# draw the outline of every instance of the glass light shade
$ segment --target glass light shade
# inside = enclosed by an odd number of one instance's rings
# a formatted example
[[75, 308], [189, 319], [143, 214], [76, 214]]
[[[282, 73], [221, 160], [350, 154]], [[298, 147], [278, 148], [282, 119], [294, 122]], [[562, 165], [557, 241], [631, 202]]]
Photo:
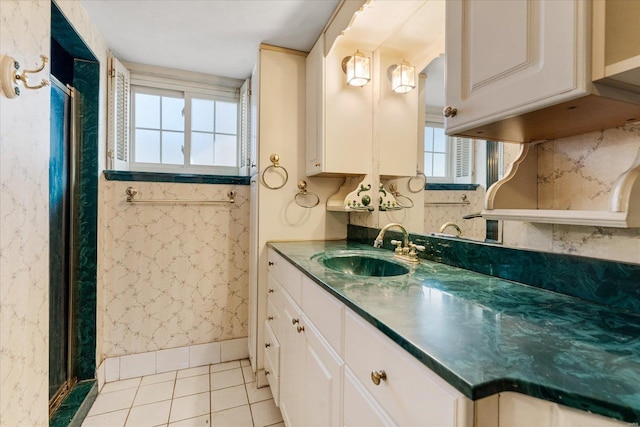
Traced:
[[404, 61], [400, 64], [395, 66], [395, 67], [391, 73], [392, 90], [397, 93], [407, 93], [415, 88], [415, 67], [410, 65], [408, 62]]
[[361, 87], [367, 84], [371, 80], [370, 62], [370, 58], [358, 51], [350, 57], [345, 58], [346, 62], [343, 62], [344, 66], [343, 67], [346, 74], [346, 81], [348, 85]]

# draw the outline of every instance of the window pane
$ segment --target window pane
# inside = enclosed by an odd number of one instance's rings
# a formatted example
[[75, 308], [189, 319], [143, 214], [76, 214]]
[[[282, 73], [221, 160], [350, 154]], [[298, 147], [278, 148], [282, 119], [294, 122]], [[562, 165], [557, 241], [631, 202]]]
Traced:
[[192, 122], [192, 131], [199, 131], [214, 132], [214, 101], [202, 99], [192, 99], [192, 106], [191, 110]]
[[214, 141], [213, 134], [193, 132], [191, 139], [191, 164], [198, 165], [213, 165], [214, 154]]
[[431, 153], [425, 153], [424, 170], [425, 168], [424, 172], [426, 176], [433, 176], [433, 154]]
[[217, 134], [215, 140], [215, 164], [218, 166], [236, 166], [237, 161], [236, 144], [236, 136], [222, 135]]
[[215, 119], [216, 127], [215, 132], [217, 133], [237, 134], [237, 120], [238, 108], [236, 103], [224, 102], [216, 101], [216, 114]]
[[433, 169], [433, 174], [430, 176], [441, 177], [446, 177], [446, 154], [442, 153], [434, 153]]
[[162, 132], [162, 164], [184, 164], [184, 156], [182, 149], [184, 142], [184, 134], [181, 132]]
[[184, 118], [183, 114], [184, 104], [184, 99], [164, 96], [162, 98], [162, 130], [169, 130], [184, 131]]
[[447, 138], [444, 132], [444, 128], [434, 128], [434, 152], [438, 152], [443, 153], [447, 151], [446, 148]]
[[145, 94], [135, 93], [135, 127], [152, 128], [158, 129], [160, 126], [160, 96]]
[[433, 150], [433, 128], [431, 127], [425, 127], [425, 146], [424, 150], [427, 151], [432, 152]]
[[137, 162], [160, 163], [160, 132], [153, 130], [144, 130], [136, 129], [135, 134], [135, 161]]

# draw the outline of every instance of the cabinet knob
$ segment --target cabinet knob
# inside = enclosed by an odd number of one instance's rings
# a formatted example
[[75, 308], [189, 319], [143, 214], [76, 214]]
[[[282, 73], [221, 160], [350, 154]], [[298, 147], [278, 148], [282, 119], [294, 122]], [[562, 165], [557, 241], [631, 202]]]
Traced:
[[268, 348], [272, 345], [270, 343], [265, 343], [265, 348]]
[[270, 375], [270, 371], [266, 370], [264, 371], [265, 373], [265, 375]]
[[268, 293], [270, 294], [274, 293], [274, 289], [268, 289]]
[[274, 264], [274, 262], [270, 261], [268, 261], [268, 265], [271, 266], [275, 265]]
[[299, 319], [292, 319], [292, 324], [295, 325], [299, 323]]
[[271, 321], [275, 318], [272, 316], [268, 316], [267, 319], [269, 321]]
[[305, 330], [304, 326], [298, 326], [297, 328], [297, 332], [300, 333], [305, 331]]
[[375, 370], [371, 372], [371, 378], [372, 382], [376, 385], [379, 385], [381, 381], [385, 381], [387, 380], [387, 376], [385, 371], [383, 370], [379, 370], [377, 371]]
[[448, 106], [444, 109], [443, 113], [444, 117], [455, 117], [457, 114], [457, 109], [449, 106]]
[[317, 162], [316, 164], [315, 162], [315, 167], [320, 167], [321, 165], [321, 163]]

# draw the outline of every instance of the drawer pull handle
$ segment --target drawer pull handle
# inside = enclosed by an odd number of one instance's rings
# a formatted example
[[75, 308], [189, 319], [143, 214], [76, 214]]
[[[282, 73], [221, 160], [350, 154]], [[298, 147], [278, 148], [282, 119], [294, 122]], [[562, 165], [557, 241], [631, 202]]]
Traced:
[[265, 343], [265, 348], [268, 348], [272, 345], [270, 343]]
[[292, 319], [292, 324], [295, 325], [299, 323], [299, 319]]
[[274, 292], [274, 289], [268, 289], [268, 293], [271, 294]]
[[271, 266], [275, 265], [274, 264], [274, 262], [270, 261], [268, 261], [268, 265]]
[[377, 371], [375, 370], [371, 372], [371, 379], [372, 381], [375, 385], [379, 385], [381, 381], [385, 381], [387, 380], [387, 376], [385, 370], [381, 370]]
[[305, 331], [305, 330], [304, 326], [298, 326], [297, 328], [297, 332], [300, 333]]
[[271, 321], [275, 318], [272, 316], [268, 316], [267, 320], [270, 321]]

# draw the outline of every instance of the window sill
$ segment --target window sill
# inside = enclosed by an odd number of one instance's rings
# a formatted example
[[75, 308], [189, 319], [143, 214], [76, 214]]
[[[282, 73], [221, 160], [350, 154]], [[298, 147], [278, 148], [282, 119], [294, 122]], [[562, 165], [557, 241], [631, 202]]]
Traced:
[[118, 181], [160, 182], [184, 183], [199, 184], [225, 184], [246, 185], [250, 185], [250, 176], [244, 176], [211, 175], [197, 174], [168, 173], [160, 172], [150, 172], [128, 171], [104, 170], [104, 175], [107, 180]]
[[425, 190], [432, 191], [458, 190], [465, 191], [475, 191], [480, 184], [464, 184], [442, 183], [426, 183]]

